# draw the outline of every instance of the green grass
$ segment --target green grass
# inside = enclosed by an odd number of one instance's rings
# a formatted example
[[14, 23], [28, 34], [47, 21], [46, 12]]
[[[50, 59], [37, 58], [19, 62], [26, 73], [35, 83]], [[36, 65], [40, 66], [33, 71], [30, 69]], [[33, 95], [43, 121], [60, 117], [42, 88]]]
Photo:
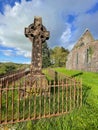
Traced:
[[[56, 71], [64, 74], [68, 76], [74, 76], [74, 77], [78, 78], [82, 78], [83, 82], [83, 84], [88, 85], [91, 87], [96, 86], [98, 87], [98, 73], [90, 72], [86, 72], [75, 70], [68, 70], [64, 68], [56, 68], [53, 70], [57, 70]], [[77, 76], [75, 76], [75, 75], [76, 75]]]
[[62, 73], [68, 76], [72, 76], [71, 77], [73, 76], [79, 79], [82, 79], [83, 89], [89, 89], [89, 93], [87, 99], [88, 103], [92, 105], [93, 106], [98, 108], [98, 73], [96, 72], [97, 73], [93, 72], [86, 72], [75, 70], [68, 70], [64, 68], [55, 68], [54, 70], [58, 72]]
[[[61, 73], [66, 74], [64, 75], [74, 77], [80, 79], [82, 78], [83, 88], [83, 105], [80, 109], [76, 109], [72, 112], [69, 114], [63, 115], [55, 118], [55, 117], [48, 119], [43, 119], [34, 121], [30, 121], [23, 123], [18, 123], [14, 125], [15, 129], [16, 130], [98, 130], [98, 73], [89, 72], [85, 72], [73, 70], [67, 70], [64, 68], [55, 68], [54, 70]], [[49, 76], [50, 80], [52, 79]]]

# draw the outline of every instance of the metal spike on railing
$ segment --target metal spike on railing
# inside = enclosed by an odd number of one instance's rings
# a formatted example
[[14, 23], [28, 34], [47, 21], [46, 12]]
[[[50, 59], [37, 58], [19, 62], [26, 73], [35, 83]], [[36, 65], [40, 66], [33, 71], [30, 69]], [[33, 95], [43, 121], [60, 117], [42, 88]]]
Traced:
[[34, 91], [34, 120], [36, 117], [36, 93], [37, 95], [36, 91], [37, 85], [37, 81], [35, 82]]
[[58, 78], [58, 113], [60, 113], [60, 105], [59, 107], [60, 103], [60, 82]]
[[6, 86], [6, 124], [8, 121], [8, 81], [7, 79]]
[[77, 94], [77, 98], [76, 105], [78, 108], [79, 102], [79, 88], [77, 78], [76, 80], [76, 84]]
[[39, 102], [40, 106], [39, 110], [40, 108], [39, 117], [40, 119], [41, 117], [42, 108], [41, 110], [42, 100], [42, 77], [41, 79], [40, 85], [41, 83], [41, 85], [39, 89], [40, 89], [39, 95], [40, 97], [39, 101], [40, 100]]
[[51, 81], [49, 81], [49, 117], [51, 113], [50, 112], [50, 104], [51, 92]]
[[26, 81], [24, 79], [23, 88], [24, 93], [23, 98], [23, 120], [25, 120], [25, 107], [26, 103], [25, 105], [26, 99]]
[[80, 85], [80, 108], [82, 105], [82, 80], [81, 78]]
[[62, 79], [62, 114], [64, 111], [64, 81]]
[[75, 104], [76, 101], [76, 81], [75, 78], [73, 84], [74, 82], [74, 109], [75, 107], [76, 102]]
[[[46, 81], [44, 81], [43, 85], [44, 83], [44, 118], [46, 115]], [[41, 87], [42, 87], [42, 86], [41, 85]]]
[[53, 104], [54, 107], [53, 114], [55, 114], [55, 91], [56, 83], [54, 79], [53, 88], [54, 93]]
[[[12, 76], [13, 83], [12, 81], [12, 123], [14, 120], [14, 91], [15, 83]], [[14, 76], [14, 75], [13, 74], [13, 76]]]
[[20, 121], [20, 91], [21, 83], [19, 81], [18, 86], [18, 121]]
[[69, 79], [66, 79], [66, 114], [68, 110], [67, 111], [68, 107], [67, 109], [68, 105], [67, 101], [68, 99], [68, 81], [67, 80]]
[[72, 80], [70, 80], [70, 81], [69, 85], [70, 83], [69, 87], [70, 91], [69, 89], [70, 93], [69, 96], [70, 94], [70, 112], [72, 109]]

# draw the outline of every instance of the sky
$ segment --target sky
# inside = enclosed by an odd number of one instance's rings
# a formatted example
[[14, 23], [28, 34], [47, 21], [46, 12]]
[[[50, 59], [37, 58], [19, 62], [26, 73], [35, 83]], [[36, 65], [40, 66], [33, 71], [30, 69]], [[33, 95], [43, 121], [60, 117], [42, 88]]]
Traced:
[[49, 32], [50, 30], [50, 38], [47, 42], [49, 47], [53, 48], [56, 46], [61, 46], [67, 49], [71, 50], [79, 38], [84, 32], [87, 28], [89, 29], [95, 39], [98, 39], [98, 25], [97, 27], [98, 21], [98, 0], [0, 0], [0, 62], [7, 62], [26, 63], [30, 63], [31, 61], [31, 54], [32, 44], [29, 40], [29, 39], [25, 37], [24, 32], [24, 28], [29, 26], [33, 22], [34, 18], [34, 16], [38, 16], [42, 17], [42, 21], [44, 26], [46, 27]]

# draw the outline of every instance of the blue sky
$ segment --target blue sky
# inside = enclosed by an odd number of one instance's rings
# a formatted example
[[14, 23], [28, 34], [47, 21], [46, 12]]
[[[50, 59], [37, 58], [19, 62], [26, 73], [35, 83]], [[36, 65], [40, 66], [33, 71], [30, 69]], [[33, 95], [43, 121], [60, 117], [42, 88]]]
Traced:
[[49, 47], [52, 48], [56, 46], [62, 46], [70, 50], [72, 49], [76, 42], [83, 33], [87, 27], [90, 30], [95, 39], [98, 39], [98, 25], [97, 27], [98, 21], [98, 0], [46, 0], [0, 0], [0, 62], [7, 62], [26, 63], [30, 63], [31, 59], [30, 60], [31, 54], [31, 49], [32, 45], [29, 40], [24, 35], [24, 28], [26, 27], [33, 22], [34, 16], [40, 16], [42, 17], [43, 23], [46, 27], [49, 32], [50, 30], [50, 38], [47, 42]]

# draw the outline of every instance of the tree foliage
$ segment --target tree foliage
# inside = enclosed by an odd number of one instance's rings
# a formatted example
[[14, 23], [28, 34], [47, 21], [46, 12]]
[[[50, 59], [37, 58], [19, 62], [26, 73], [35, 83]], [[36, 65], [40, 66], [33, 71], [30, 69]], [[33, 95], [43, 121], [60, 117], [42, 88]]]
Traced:
[[58, 47], [58, 46], [52, 49], [49, 49], [49, 48], [46, 42], [44, 44], [43, 42], [42, 51], [42, 67], [45, 68], [46, 68], [52, 65], [52, 66], [57, 67], [61, 67], [66, 66], [67, 54], [68, 56], [69, 52], [68, 49], [66, 49], [62, 47]]
[[51, 62], [54, 67], [62, 67], [66, 65], [67, 56], [69, 53], [68, 49], [66, 49], [62, 47], [55, 47], [55, 48], [50, 50], [51, 54]]
[[46, 42], [44, 44], [43, 42], [42, 49], [42, 68], [46, 68], [51, 65], [50, 58], [50, 51], [48, 46]]

